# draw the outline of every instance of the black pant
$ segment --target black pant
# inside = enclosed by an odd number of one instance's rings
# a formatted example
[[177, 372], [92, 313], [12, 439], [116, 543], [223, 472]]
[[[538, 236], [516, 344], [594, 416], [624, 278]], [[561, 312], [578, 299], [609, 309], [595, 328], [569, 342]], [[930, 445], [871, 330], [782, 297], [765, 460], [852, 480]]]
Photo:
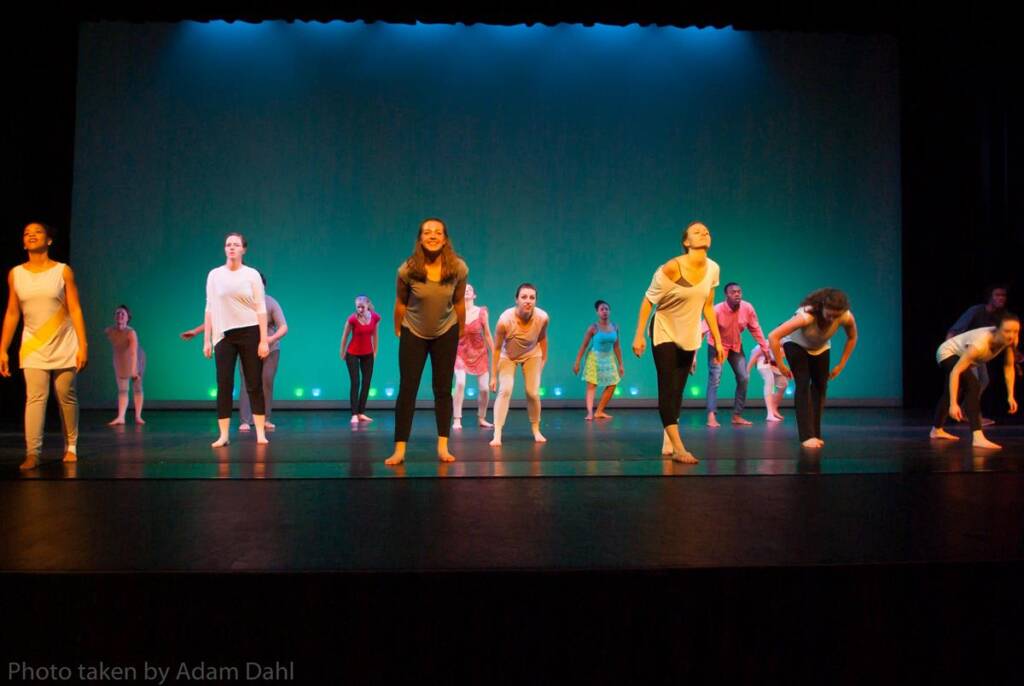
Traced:
[[432, 384], [438, 437], [448, 437], [453, 412], [452, 385], [459, 336], [457, 326], [453, 326], [448, 332], [435, 339], [420, 338], [402, 326], [399, 347], [400, 387], [395, 409], [395, 442], [408, 442], [415, 408], [416, 397], [427, 356], [431, 358]]
[[353, 415], [361, 414], [365, 412], [374, 365], [374, 355], [371, 353], [363, 355], [346, 354], [345, 359], [350, 377], [350, 408]]
[[784, 352], [795, 381], [795, 396], [794, 401], [797, 418], [799, 439], [802, 442], [810, 438], [821, 438], [821, 420], [825, 401], [830, 369], [830, 350], [817, 355], [810, 355], [805, 348], [794, 342], [785, 342]]
[[653, 346], [652, 351], [657, 372], [659, 413], [664, 427], [678, 424], [682, 401], [682, 397], [696, 350], [682, 350], [672, 341]]
[[240, 357], [243, 375], [253, 414], [258, 415], [265, 415], [265, 403], [262, 382], [262, 360], [258, 357], [259, 337], [259, 326], [251, 326], [224, 331], [224, 338], [217, 343], [214, 350], [216, 366], [217, 384], [217, 404], [218, 418], [227, 419], [231, 417], [235, 367], [236, 359]]
[[[982, 387], [972, 368], [968, 367], [960, 374], [959, 383], [959, 393], [963, 398], [966, 412], [972, 431], [982, 430], [980, 406], [980, 399]], [[947, 420], [950, 402], [949, 389], [950, 374], [960, 359], [959, 356], [952, 356], [941, 361], [939, 365], [944, 373], [943, 393], [938, 403], [933, 426], [937, 428], [942, 428]]]

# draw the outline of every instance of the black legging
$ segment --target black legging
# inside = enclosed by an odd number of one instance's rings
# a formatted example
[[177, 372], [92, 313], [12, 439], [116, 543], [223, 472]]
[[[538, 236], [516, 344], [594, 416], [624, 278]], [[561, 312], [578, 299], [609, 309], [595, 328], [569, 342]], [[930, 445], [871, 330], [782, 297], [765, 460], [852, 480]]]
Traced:
[[657, 372], [658, 394], [658, 407], [663, 427], [678, 424], [682, 401], [682, 397], [696, 350], [682, 350], [672, 341], [653, 346], [652, 352]]
[[458, 327], [454, 326], [437, 339], [422, 339], [403, 326], [401, 330], [399, 349], [400, 386], [395, 408], [395, 442], [408, 442], [415, 408], [416, 397], [427, 356], [431, 358], [432, 384], [438, 437], [448, 437], [453, 411], [452, 386], [454, 367], [459, 338]]
[[265, 404], [262, 381], [262, 360], [258, 357], [259, 329], [258, 325], [224, 331], [224, 337], [216, 345], [214, 350], [216, 366], [217, 386], [217, 410], [219, 419], [230, 419], [232, 411], [232, 400], [236, 358], [241, 358], [242, 372], [253, 415], [265, 415]]
[[805, 348], [791, 341], [784, 344], [784, 352], [795, 381], [795, 396], [794, 401], [797, 418], [799, 438], [801, 442], [811, 438], [821, 438], [821, 420], [826, 396], [830, 367], [830, 351], [826, 350], [818, 355], [810, 355]]
[[[981, 385], [970, 366], [961, 373], [959, 381], [959, 391], [964, 400], [965, 409], [972, 431], [977, 431], [982, 429], [980, 406]], [[952, 356], [941, 361], [939, 365], [943, 372], [943, 393], [938, 403], [933, 426], [941, 429], [947, 421], [950, 403], [949, 388], [950, 375], [959, 360], [959, 356]]]
[[363, 355], [346, 354], [345, 359], [350, 377], [350, 408], [353, 415], [363, 414], [365, 410], [374, 366], [374, 355], [371, 353]]

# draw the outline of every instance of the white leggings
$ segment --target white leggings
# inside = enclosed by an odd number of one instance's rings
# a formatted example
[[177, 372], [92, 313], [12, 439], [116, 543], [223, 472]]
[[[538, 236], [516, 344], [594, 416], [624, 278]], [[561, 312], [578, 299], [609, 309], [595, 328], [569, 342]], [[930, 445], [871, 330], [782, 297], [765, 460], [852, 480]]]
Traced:
[[65, 452], [75, 452], [78, 435], [78, 406], [75, 386], [76, 372], [75, 368], [58, 369], [35, 369], [27, 368], [23, 370], [26, 386], [25, 429], [27, 455], [39, 455], [42, 450], [46, 410], [51, 379], [58, 402], [65, 436]]
[[[455, 388], [453, 408], [453, 415], [455, 419], [461, 419], [466, 386], [466, 382], [467, 372], [463, 369], [456, 369], [454, 373], [455, 375]], [[485, 372], [477, 376], [478, 392], [478, 409], [477, 414], [480, 419], [486, 419], [487, 407], [488, 406], [490, 377], [489, 372]]]
[[763, 379], [764, 383], [763, 394], [766, 406], [767, 414], [772, 415], [779, 414], [779, 407], [781, 402], [784, 397], [786, 389], [784, 384], [780, 389], [778, 384], [781, 380], [780, 375], [776, 374], [770, 365], [762, 365], [758, 364], [757, 368]]
[[539, 390], [543, 365], [542, 357], [530, 357], [522, 362], [516, 362], [504, 357], [499, 358], [498, 371], [498, 393], [494, 406], [494, 419], [496, 428], [499, 432], [504, 424], [506, 419], [514, 386], [515, 370], [517, 366], [522, 365], [523, 371], [529, 420], [531, 424], [540, 422], [541, 406]]

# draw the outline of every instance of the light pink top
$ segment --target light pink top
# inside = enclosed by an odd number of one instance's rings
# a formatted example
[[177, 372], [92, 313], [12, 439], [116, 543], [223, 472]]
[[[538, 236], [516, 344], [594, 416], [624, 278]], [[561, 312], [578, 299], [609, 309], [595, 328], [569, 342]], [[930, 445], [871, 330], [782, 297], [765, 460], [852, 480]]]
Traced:
[[535, 308], [530, 320], [525, 324], [521, 323], [514, 307], [504, 311], [498, 321], [495, 332], [504, 331], [504, 338], [501, 356], [515, 362], [521, 362], [534, 357], [542, 357], [543, 353], [538, 344], [545, 339], [549, 320], [547, 313], [539, 308]]
[[[742, 344], [741, 335], [744, 330], [748, 330], [762, 349], [767, 350], [769, 345], [762, 332], [755, 310], [751, 304], [746, 301], [741, 301], [736, 311], [732, 310], [727, 301], [723, 301], [713, 306], [722, 340], [722, 344], [726, 351], [742, 352]], [[702, 330], [706, 335], [706, 340], [709, 345], [713, 345], [713, 339], [708, 325], [705, 320], [702, 324]]]

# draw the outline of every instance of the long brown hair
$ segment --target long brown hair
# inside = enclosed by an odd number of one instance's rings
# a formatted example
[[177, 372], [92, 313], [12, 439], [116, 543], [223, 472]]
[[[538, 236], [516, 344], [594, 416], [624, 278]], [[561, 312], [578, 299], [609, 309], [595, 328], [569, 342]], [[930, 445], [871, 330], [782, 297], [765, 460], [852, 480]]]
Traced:
[[836, 310], [847, 311], [851, 308], [848, 296], [841, 290], [834, 288], [821, 288], [807, 295], [800, 304], [801, 307], [811, 307], [810, 313], [814, 316], [817, 326], [824, 331], [829, 323], [825, 321], [823, 312], [826, 307]]
[[418, 281], [426, 281], [427, 277], [425, 264], [427, 260], [426, 253], [420, 240], [424, 224], [430, 222], [436, 222], [442, 225], [445, 241], [441, 251], [442, 269], [441, 282], [446, 283], [456, 280], [459, 272], [459, 257], [452, 245], [445, 222], [435, 217], [428, 217], [421, 222], [414, 247], [411, 255], [406, 261], [407, 272], [410, 279]]

